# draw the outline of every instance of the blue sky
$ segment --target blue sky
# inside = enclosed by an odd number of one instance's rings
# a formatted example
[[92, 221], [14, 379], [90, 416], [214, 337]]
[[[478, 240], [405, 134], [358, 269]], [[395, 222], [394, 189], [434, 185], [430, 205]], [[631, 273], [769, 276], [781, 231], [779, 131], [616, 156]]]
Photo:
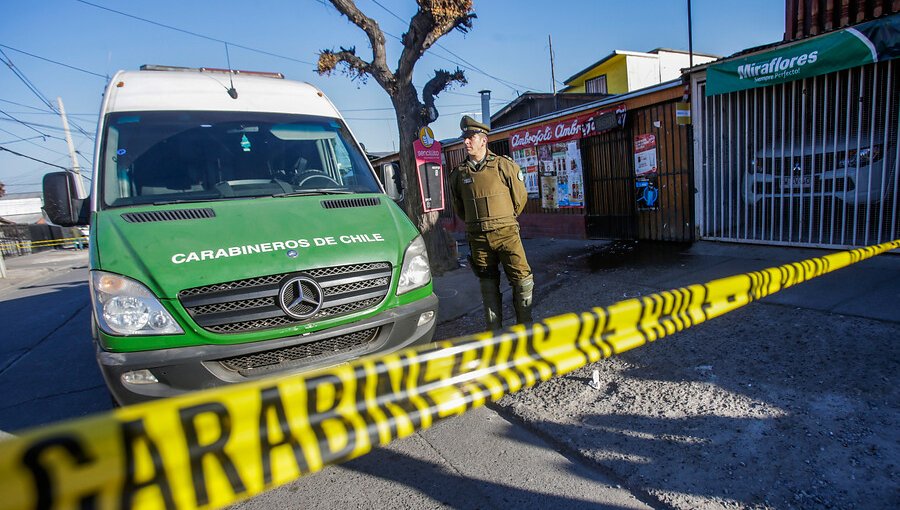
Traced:
[[[120, 69], [135, 69], [144, 63], [197, 67], [227, 67], [224, 41], [228, 42], [232, 68], [283, 72], [288, 79], [307, 81], [322, 89], [340, 109], [358, 138], [372, 151], [397, 150], [398, 137], [388, 96], [373, 79], [366, 83], [351, 82], [345, 75], [319, 76], [313, 71], [319, 50], [355, 46], [360, 57], [371, 58], [365, 35], [324, 0], [156, 0], [152, 2], [105, 0], [13, 0], [5, 3], [0, 25], [0, 135], [0, 146], [55, 165], [71, 166], [59, 119], [31, 88], [53, 103], [61, 96], [73, 127], [73, 139], [82, 167], [93, 159], [93, 142], [101, 96], [109, 75]], [[552, 88], [548, 35], [552, 37], [556, 81], [560, 82], [616, 49], [646, 51], [661, 47], [687, 50], [687, 0], [575, 1], [475, 1], [475, 27], [467, 35], [455, 31], [441, 39], [417, 64], [414, 82], [420, 87], [439, 69], [464, 68], [469, 84], [442, 93], [436, 101], [441, 117], [432, 126], [437, 139], [457, 136], [459, 118], [466, 113], [480, 113], [480, 89], [491, 89], [494, 112], [525, 91], [549, 92]], [[755, 2], [692, 0], [694, 51], [726, 56], [746, 48], [781, 40], [784, 28], [784, 0], [762, 0]], [[388, 59], [393, 69], [400, 52], [399, 38], [417, 6], [413, 0], [356, 0], [361, 10], [378, 21], [388, 38]], [[8, 193], [39, 191], [42, 175], [57, 168], [3, 151], [0, 155], [0, 182], [4, 182]], [[160, 23], [196, 34], [192, 35], [164, 27]], [[11, 60], [18, 76], [6, 64]]]

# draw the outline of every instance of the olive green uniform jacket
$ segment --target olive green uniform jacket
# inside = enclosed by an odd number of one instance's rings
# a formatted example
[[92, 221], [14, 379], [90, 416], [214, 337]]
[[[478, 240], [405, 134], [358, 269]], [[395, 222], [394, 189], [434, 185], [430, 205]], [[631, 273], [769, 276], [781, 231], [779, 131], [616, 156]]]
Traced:
[[488, 152], [484, 160], [476, 164], [466, 160], [450, 174], [450, 189], [454, 210], [466, 223], [467, 237], [471, 252], [470, 262], [473, 270], [479, 278], [497, 281], [500, 277], [498, 264], [502, 266], [510, 281], [514, 284], [528, 280], [532, 275], [519, 234], [519, 227], [516, 218], [524, 209], [527, 202], [527, 193], [520, 167], [508, 157], [504, 157]]
[[486, 232], [517, 224], [516, 218], [524, 209], [527, 202], [527, 193], [520, 167], [507, 156], [501, 157], [489, 151], [481, 162], [474, 164], [467, 160], [452, 171], [449, 179], [451, 196], [455, 213], [465, 221], [467, 232]]

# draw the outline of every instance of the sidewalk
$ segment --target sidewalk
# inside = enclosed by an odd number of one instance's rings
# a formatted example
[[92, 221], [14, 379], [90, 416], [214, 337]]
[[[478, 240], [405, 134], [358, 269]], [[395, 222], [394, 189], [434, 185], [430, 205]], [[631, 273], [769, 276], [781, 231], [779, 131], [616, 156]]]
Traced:
[[[548, 285], [552, 285], [559, 275], [566, 270], [567, 265], [589, 256], [613, 242], [606, 240], [580, 240], [542, 238], [523, 240], [528, 260], [535, 277], [535, 301], [539, 301]], [[440, 300], [438, 319], [439, 323], [446, 323], [472, 312], [479, 312], [477, 317], [481, 317], [481, 296], [478, 280], [470, 268], [466, 257], [470, 252], [464, 236], [456, 234], [459, 250], [460, 268], [434, 277], [434, 291]], [[505, 276], [501, 276], [501, 290], [505, 304], [509, 305], [511, 293], [508, 281]], [[504, 325], [511, 325], [511, 318], [507, 315]]]
[[11, 289], [25, 286], [30, 282], [39, 279], [52, 272], [75, 267], [86, 267], [88, 263], [89, 250], [63, 249], [54, 249], [13, 257], [3, 257], [6, 270], [6, 278], [0, 278], [0, 295]]
[[[559, 285], [567, 285], [584, 298], [582, 310], [567, 310], [576, 312], [637, 296], [607, 292], [592, 293], [566, 278], [568, 271], [578, 268], [604, 273], [610, 283], [620, 281], [639, 285], [646, 289], [645, 294], [696, 284], [702, 284], [711, 280], [826, 255], [836, 250], [766, 246], [699, 241], [691, 245], [679, 244], [541, 238], [523, 240], [529, 262], [535, 274], [535, 304], [537, 309], [548, 292]], [[900, 253], [886, 253], [766, 297], [763, 302], [891, 322], [900, 322]], [[469, 248], [462, 240], [459, 249], [463, 267], [434, 278], [435, 293], [440, 299], [439, 322], [446, 323], [474, 311], [480, 320], [481, 301], [478, 281], [464, 260]], [[508, 281], [502, 280], [505, 304], [510, 301]], [[504, 326], [512, 322], [508, 316]]]

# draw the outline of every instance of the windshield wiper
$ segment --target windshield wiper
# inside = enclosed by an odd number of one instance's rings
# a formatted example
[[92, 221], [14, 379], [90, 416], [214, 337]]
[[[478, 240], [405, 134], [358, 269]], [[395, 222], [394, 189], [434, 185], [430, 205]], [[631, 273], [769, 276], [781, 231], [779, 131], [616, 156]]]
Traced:
[[307, 196], [342, 194], [354, 194], [355, 191], [335, 189], [316, 189], [314, 190], [300, 190], [288, 193], [282, 193], [270, 195], [274, 197], [280, 198], [284, 197]]
[[186, 203], [205, 202], [220, 201], [224, 199], [221, 197], [216, 197], [214, 198], [206, 198], [184, 199], [172, 199], [168, 200], [156, 201], [150, 203], [155, 206], [177, 204]]

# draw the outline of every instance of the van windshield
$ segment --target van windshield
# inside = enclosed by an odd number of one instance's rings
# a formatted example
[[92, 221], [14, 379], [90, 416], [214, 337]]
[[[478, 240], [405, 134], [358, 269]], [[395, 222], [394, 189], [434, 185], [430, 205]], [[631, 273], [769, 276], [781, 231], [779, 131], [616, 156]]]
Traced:
[[180, 111], [109, 113], [104, 134], [100, 172], [102, 204], [109, 207], [156, 203], [186, 202], [267, 196], [291, 196], [296, 194], [379, 193], [380, 189], [367, 161], [340, 120], [330, 118], [272, 113]]

